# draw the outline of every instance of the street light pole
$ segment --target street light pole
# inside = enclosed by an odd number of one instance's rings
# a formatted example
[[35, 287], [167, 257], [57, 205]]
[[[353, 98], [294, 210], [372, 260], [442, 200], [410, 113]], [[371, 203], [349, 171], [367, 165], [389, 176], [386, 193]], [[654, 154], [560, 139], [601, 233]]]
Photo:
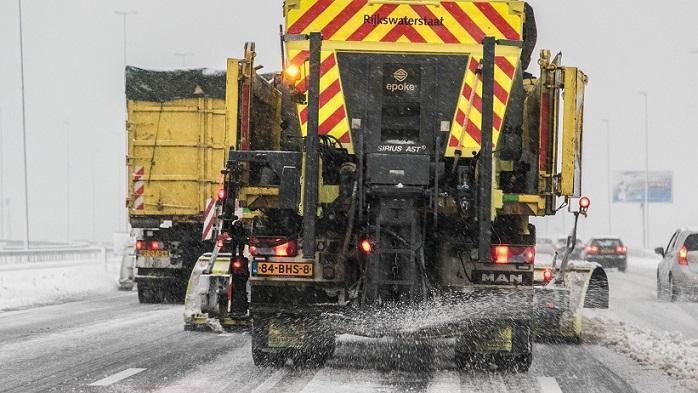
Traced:
[[613, 198], [611, 172], [611, 142], [610, 121], [607, 119], [603, 119], [602, 122], [606, 124], [607, 154], [607, 183], [608, 205], [608, 234], [611, 235], [613, 234], [612, 229], [612, 200]]
[[19, 22], [20, 44], [20, 63], [21, 85], [22, 115], [23, 154], [24, 189], [25, 199], [24, 209], [25, 221], [24, 246], [25, 251], [29, 249], [29, 203], [28, 182], [27, 147], [26, 124], [26, 113], [25, 90], [24, 63], [23, 27], [22, 24], [22, 0], [18, 0], [18, 14]]
[[71, 184], [70, 179], [71, 179], [70, 174], [71, 173], [70, 162], [71, 155], [70, 154], [70, 123], [67, 121], [64, 122], [66, 133], [66, 188], [66, 243], [70, 244], [71, 240], [70, 229], [71, 210], [70, 187]]
[[5, 240], [5, 219], [4, 206], [5, 202], [4, 193], [4, 154], [3, 139], [2, 116], [2, 110], [0, 107], [0, 240]]
[[[120, 162], [118, 197], [118, 220], [117, 225], [122, 232], [127, 232], [127, 223], [126, 212], [122, 210], [124, 206], [124, 201], [126, 198], [125, 184], [126, 172], [126, 164], [122, 160], [126, 156], [125, 147], [126, 141], [120, 138], [119, 148]], [[122, 17], [123, 21], [123, 66], [122, 71], [125, 72], [127, 65], [127, 17], [138, 13], [132, 10], [127, 11], [113, 11], [118, 15]]]
[[644, 248], [647, 249], [650, 241], [650, 229], [649, 202], [649, 117], [648, 96], [648, 92], [639, 92], [644, 97], [645, 107], [645, 120], [644, 118], [645, 126], [645, 178], [644, 201], [644, 216], [643, 239]]

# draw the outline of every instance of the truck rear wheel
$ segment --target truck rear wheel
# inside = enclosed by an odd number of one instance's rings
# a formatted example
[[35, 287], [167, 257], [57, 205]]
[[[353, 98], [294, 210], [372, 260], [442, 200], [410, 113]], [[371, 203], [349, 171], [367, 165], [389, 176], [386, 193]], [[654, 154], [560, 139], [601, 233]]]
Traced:
[[285, 360], [285, 356], [283, 353], [271, 352], [267, 350], [268, 334], [266, 323], [263, 319], [253, 319], [251, 333], [251, 345], [253, 361], [255, 366], [264, 367], [280, 367], [284, 365]]
[[139, 303], [144, 304], [149, 304], [162, 303], [164, 300], [164, 292], [160, 289], [147, 287], [140, 285], [138, 287], [138, 295]]

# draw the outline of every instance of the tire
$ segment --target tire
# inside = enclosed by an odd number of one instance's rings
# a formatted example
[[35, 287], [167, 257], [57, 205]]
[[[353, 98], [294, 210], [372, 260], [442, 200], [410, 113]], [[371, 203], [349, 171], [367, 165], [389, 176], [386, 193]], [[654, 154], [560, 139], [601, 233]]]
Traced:
[[139, 285], [137, 289], [139, 302], [141, 304], [148, 304], [152, 303], [152, 292], [151, 290]]
[[663, 286], [660, 278], [658, 273], [656, 282], [657, 286], [657, 299], [660, 300], [665, 300], [666, 298], [665, 290]]
[[619, 272], [626, 272], [627, 268], [627, 264], [625, 264], [618, 267]]
[[669, 280], [669, 293], [670, 301], [672, 302], [676, 302], [679, 298], [680, 297], [680, 293], [679, 289], [675, 284], [673, 279], [670, 275]]
[[284, 365], [285, 361], [285, 355], [281, 353], [268, 352], [264, 351], [267, 341], [267, 330], [264, 320], [260, 320], [252, 319], [251, 338], [251, 348], [253, 361], [256, 367], [280, 367]]

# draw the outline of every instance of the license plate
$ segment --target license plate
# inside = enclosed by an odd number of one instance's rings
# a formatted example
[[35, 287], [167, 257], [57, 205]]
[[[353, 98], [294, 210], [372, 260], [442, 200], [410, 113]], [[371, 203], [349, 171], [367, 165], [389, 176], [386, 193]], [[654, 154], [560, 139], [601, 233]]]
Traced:
[[313, 277], [314, 275], [312, 263], [292, 263], [270, 262], [254, 262], [253, 265], [252, 274], [258, 276], [268, 276], [291, 277]]
[[615, 252], [615, 250], [602, 250], [601, 253], [604, 254], [614, 254]]
[[170, 256], [169, 251], [165, 250], [143, 250], [139, 252], [140, 256], [147, 257], [168, 257]]

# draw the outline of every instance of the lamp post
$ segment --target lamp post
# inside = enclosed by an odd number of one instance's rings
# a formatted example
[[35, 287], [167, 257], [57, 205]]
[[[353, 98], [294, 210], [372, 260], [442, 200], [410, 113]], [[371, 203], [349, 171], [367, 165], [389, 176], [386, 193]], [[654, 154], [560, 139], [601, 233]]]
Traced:
[[644, 206], [643, 238], [643, 246], [646, 250], [650, 241], [650, 227], [649, 204], [649, 117], [648, 96], [648, 92], [643, 91], [639, 93], [643, 98], [644, 96], [645, 111], [644, 121], [645, 125], [644, 135], [645, 139], [645, 177], [644, 200], [643, 208]]
[[66, 243], [70, 245], [71, 238], [70, 231], [71, 209], [71, 202], [70, 193], [71, 179], [70, 175], [71, 171], [70, 164], [71, 155], [70, 150], [70, 124], [68, 121], [64, 121], [66, 136], [66, 178], [65, 182], [66, 196]]
[[22, 13], [22, 0], [18, 0], [18, 12], [20, 41], [20, 65], [21, 87], [22, 117], [23, 154], [23, 169], [25, 202], [24, 207], [25, 224], [24, 241], [24, 249], [29, 250], [29, 203], [28, 182], [27, 147], [26, 124], [26, 112], [25, 89], [24, 62], [24, 49], [23, 36]]
[[5, 240], [5, 219], [4, 206], [5, 202], [4, 193], [4, 154], [3, 139], [2, 116], [2, 111], [0, 107], [0, 240]]
[[[126, 176], [126, 166], [122, 159], [126, 156], [125, 149], [126, 141], [120, 138], [119, 148], [120, 162], [118, 197], [118, 208], [117, 206], [118, 216], [117, 225], [122, 232], [127, 232], [127, 223], [126, 212], [122, 210], [124, 205], [124, 201], [126, 196], [126, 192], [124, 187], [124, 183]], [[123, 39], [123, 66], [122, 70], [124, 73], [127, 65], [127, 17], [138, 13], [132, 9], [127, 11], [114, 11], [116, 15], [121, 16], [123, 21], [122, 29]]]
[[612, 200], [613, 198], [611, 172], [611, 142], [610, 121], [607, 119], [602, 119], [602, 122], [605, 123], [606, 128], [607, 156], [607, 168], [606, 172], [607, 178], [607, 184], [608, 206], [608, 232], [610, 236], [612, 233]]

